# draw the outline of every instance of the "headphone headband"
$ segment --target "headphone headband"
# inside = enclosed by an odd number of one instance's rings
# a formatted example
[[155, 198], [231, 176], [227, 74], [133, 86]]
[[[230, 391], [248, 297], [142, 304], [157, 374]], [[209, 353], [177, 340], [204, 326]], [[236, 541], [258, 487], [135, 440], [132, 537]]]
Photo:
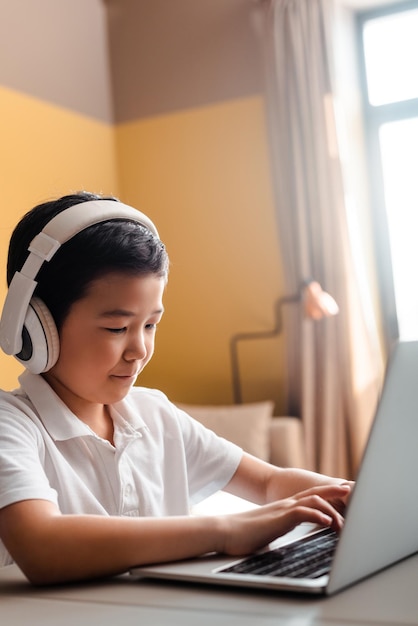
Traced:
[[131, 221], [138, 223], [145, 227], [158, 237], [158, 232], [154, 224], [146, 215], [135, 209], [120, 202], [109, 200], [93, 200], [74, 205], [63, 211], [50, 220], [44, 227], [33, 239], [28, 248], [29, 254], [21, 270], [15, 273], [9, 287], [4, 306], [0, 323], [0, 346], [6, 354], [18, 355], [22, 349], [23, 340], [22, 336], [28, 309], [37, 284], [35, 279], [40, 269], [45, 261], [50, 261], [61, 245], [83, 230], [94, 224], [114, 219], [119, 219]]

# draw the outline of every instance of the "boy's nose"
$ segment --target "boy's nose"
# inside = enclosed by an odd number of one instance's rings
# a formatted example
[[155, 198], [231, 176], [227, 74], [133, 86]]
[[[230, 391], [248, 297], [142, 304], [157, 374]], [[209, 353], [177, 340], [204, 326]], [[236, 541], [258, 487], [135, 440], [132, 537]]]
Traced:
[[147, 346], [143, 334], [139, 334], [130, 342], [125, 351], [125, 358], [128, 360], [141, 360], [145, 359], [148, 353]]

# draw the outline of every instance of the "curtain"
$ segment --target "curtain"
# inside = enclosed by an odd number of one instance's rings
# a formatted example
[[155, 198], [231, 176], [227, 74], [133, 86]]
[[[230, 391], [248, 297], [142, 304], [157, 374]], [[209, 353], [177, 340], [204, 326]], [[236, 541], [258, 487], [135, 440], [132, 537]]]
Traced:
[[304, 280], [314, 279], [337, 300], [340, 310], [339, 316], [315, 322], [304, 318], [301, 310], [295, 307], [286, 316], [287, 372], [287, 401], [289, 414], [299, 415], [303, 421], [307, 467], [324, 473], [354, 478], [374, 413], [382, 377], [382, 359], [375, 318], [369, 299], [361, 295], [358, 270], [349, 233], [346, 200], [334, 114], [334, 104], [329, 56], [331, 41], [328, 28], [332, 23], [332, 0], [263, 0], [258, 7], [263, 14], [263, 29], [266, 48], [267, 83], [267, 101], [279, 237], [287, 293], [297, 292]]

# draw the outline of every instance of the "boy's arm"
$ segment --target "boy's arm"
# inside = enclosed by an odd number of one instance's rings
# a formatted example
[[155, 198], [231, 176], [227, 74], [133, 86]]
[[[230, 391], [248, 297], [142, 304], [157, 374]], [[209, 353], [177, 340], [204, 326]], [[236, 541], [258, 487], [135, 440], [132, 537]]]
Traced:
[[9, 505], [0, 511], [0, 536], [12, 557], [32, 583], [43, 584], [106, 576], [122, 573], [136, 564], [153, 563], [190, 557], [215, 549], [219, 535], [216, 518], [203, 520], [196, 517], [137, 518], [93, 515], [62, 515], [54, 503], [44, 500], [28, 500]]
[[225, 489], [228, 492], [261, 505], [285, 498], [289, 498], [295, 494], [311, 488], [334, 485], [348, 484], [352, 487], [353, 483], [340, 478], [336, 478], [297, 468], [282, 468], [274, 466], [248, 454], [244, 453], [238, 469]]
[[348, 488], [333, 485], [316, 488], [244, 513], [220, 516], [183, 516], [138, 518], [89, 515], [62, 515], [54, 503], [43, 500], [28, 500], [9, 505], [0, 510], [0, 537], [9, 553], [31, 582], [35, 584], [47, 584], [114, 575], [123, 572], [136, 565], [177, 560], [201, 555], [210, 552], [218, 552], [236, 556], [250, 553], [264, 546], [304, 521], [341, 529], [342, 519], [336, 509], [330, 503], [332, 499], [343, 498]]

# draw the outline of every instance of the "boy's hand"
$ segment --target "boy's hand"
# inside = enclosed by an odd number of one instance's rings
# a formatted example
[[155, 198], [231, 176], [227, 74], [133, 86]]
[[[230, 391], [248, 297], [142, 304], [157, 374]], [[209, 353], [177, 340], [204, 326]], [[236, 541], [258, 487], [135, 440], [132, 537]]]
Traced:
[[335, 498], [331, 498], [329, 501], [336, 510], [344, 516], [350, 496], [355, 483], [354, 481], [347, 481], [343, 483], [342, 482], [342, 486], [348, 486], [347, 492], [340, 497]]
[[326, 485], [307, 489], [291, 497], [262, 506], [257, 509], [238, 514], [224, 516], [220, 519], [223, 526], [223, 544], [218, 551], [236, 556], [250, 553], [265, 546], [278, 537], [284, 535], [302, 522], [308, 522], [331, 527], [338, 531], [342, 528], [344, 521], [339, 509], [345, 507], [351, 488], [349, 482], [341, 485]]

